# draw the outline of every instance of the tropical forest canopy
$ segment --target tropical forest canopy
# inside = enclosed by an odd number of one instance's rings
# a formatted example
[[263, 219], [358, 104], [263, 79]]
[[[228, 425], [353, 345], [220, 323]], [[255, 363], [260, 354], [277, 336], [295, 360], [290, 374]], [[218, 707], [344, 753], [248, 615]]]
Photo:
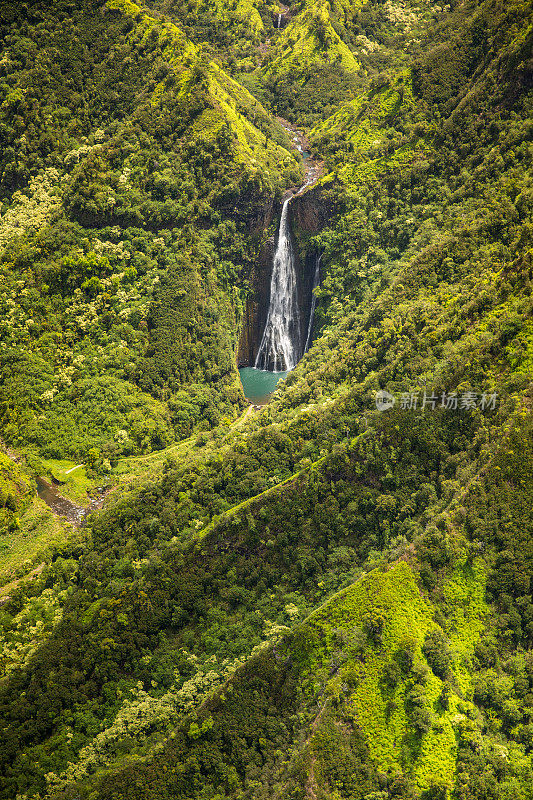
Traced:
[[[266, 0], [38, 1], [0, 0], [0, 798], [7, 800], [454, 800], [533, 800], [533, 220], [533, 12], [527, 0], [386, 0], [295, 0], [288, 6]], [[275, 239], [284, 192], [303, 183], [306, 163], [292, 145], [288, 122], [302, 131], [321, 174], [292, 215], [294, 246], [321, 255], [311, 349], [260, 411], [248, 406], [239, 383], [237, 353], [267, 243]], [[105, 495], [105, 505], [77, 528], [54, 514], [37, 495], [35, 477], [44, 476], [80, 506]]]

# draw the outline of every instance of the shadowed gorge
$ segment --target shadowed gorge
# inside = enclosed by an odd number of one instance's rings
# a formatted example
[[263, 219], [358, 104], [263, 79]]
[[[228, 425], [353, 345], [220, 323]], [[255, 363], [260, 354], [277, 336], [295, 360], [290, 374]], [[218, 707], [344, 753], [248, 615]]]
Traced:
[[[264, 329], [257, 352], [255, 367], [264, 370], [268, 369], [277, 372], [292, 370], [305, 352], [308, 337], [304, 335], [306, 318], [308, 329], [314, 312], [314, 298], [312, 294], [318, 274], [316, 269], [311, 283], [305, 274], [298, 280], [296, 269], [297, 257], [293, 248], [289, 204], [317, 181], [320, 170], [308, 161], [305, 166], [305, 182], [293, 195], [286, 197], [283, 201], [276, 248], [273, 258], [268, 311]], [[299, 301], [298, 283], [307, 288], [308, 303]], [[299, 312], [302, 307], [304, 313]]]
[[293, 145], [303, 157], [304, 183], [285, 196], [281, 204], [279, 228], [276, 235], [270, 236], [263, 244], [250, 276], [251, 292], [246, 305], [238, 351], [239, 366], [251, 365], [264, 370], [281, 371], [294, 368], [305, 352], [308, 338], [311, 312], [316, 300], [313, 291], [318, 274], [316, 268], [316, 250], [305, 243], [300, 253], [299, 243], [292, 230], [293, 211], [300, 198], [306, 198], [304, 213], [296, 212], [298, 226], [308, 235], [319, 231], [328, 217], [328, 206], [321, 208], [320, 197], [315, 199], [312, 190], [319, 180], [324, 166], [307, 151], [308, 141], [295, 127], [283, 120], [282, 124]]
[[533, 222], [533, 14], [526, 0], [294, 1], [287, 5], [261, 0], [0, 2], [0, 800], [533, 800]]

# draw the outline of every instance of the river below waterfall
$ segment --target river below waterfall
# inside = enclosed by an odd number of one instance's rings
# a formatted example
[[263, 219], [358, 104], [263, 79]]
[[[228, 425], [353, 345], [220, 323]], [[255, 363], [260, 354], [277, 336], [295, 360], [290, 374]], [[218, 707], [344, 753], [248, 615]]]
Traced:
[[99, 497], [91, 501], [88, 507], [79, 506], [74, 503], [60, 494], [55, 485], [48, 482], [41, 477], [36, 478], [38, 496], [48, 505], [53, 512], [59, 516], [66, 518], [68, 522], [77, 526], [81, 525], [86, 515], [102, 507], [106, 494], [108, 490], [98, 489], [101, 493]]
[[68, 499], [60, 495], [55, 486], [49, 483], [40, 477], [36, 477], [38, 496], [59, 516], [65, 517], [70, 522], [79, 526], [86, 512], [84, 508], [76, 505]]

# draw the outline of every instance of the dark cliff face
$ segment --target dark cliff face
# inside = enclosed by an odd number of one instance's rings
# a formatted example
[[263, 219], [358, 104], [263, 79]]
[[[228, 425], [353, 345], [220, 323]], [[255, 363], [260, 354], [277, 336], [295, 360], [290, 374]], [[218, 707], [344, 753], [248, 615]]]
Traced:
[[291, 206], [293, 229], [296, 233], [300, 231], [310, 236], [314, 236], [322, 230], [337, 211], [339, 202], [331, 191], [321, 186], [315, 186], [291, 200]]
[[239, 366], [254, 366], [262, 335], [266, 322], [270, 299], [270, 284], [273, 262], [278, 235], [270, 237], [261, 245], [255, 266], [249, 278], [253, 293], [248, 298], [244, 314], [237, 357]]
[[[289, 208], [289, 218], [296, 264], [300, 326], [300, 340], [303, 346], [307, 338], [312, 292], [317, 260], [320, 254], [310, 240], [323, 229], [336, 211], [335, 203], [321, 187], [315, 187], [292, 199]], [[260, 248], [256, 264], [249, 278], [252, 290], [246, 306], [237, 357], [239, 366], [254, 366], [267, 316], [270, 300], [270, 286], [274, 255], [276, 250], [278, 230], [275, 234], [266, 239]], [[281, 204], [274, 209], [278, 222], [281, 212]], [[271, 215], [264, 215], [265, 226], [272, 221]]]
[[302, 347], [306, 341], [310, 317], [312, 294], [314, 284], [317, 262], [320, 256], [320, 251], [310, 240], [325, 227], [336, 212], [338, 203], [334, 199], [329, 191], [318, 186], [308, 190], [291, 201], [291, 229], [293, 234], [294, 248], [297, 260], [298, 297], [300, 312]]
[[241, 223], [243, 223], [250, 236], [260, 238], [265, 230], [272, 224], [273, 217], [277, 210], [272, 196], [259, 195], [251, 193], [241, 195], [235, 207], [225, 210], [234, 218], [238, 218]]
[[[275, 215], [280, 212], [271, 196], [266, 203], [260, 204], [254, 215], [249, 214], [241, 216], [245, 221], [247, 229], [253, 240], [257, 243], [258, 253], [254, 266], [250, 274], [246, 276], [252, 288], [252, 292], [247, 301], [242, 322], [240, 338], [237, 353], [237, 360], [238, 366], [253, 366], [266, 320], [269, 305], [270, 291], [270, 280], [273, 260], [277, 238], [274, 234], [265, 239], [265, 234], [274, 221]], [[246, 207], [248, 211], [254, 206], [250, 204]]]

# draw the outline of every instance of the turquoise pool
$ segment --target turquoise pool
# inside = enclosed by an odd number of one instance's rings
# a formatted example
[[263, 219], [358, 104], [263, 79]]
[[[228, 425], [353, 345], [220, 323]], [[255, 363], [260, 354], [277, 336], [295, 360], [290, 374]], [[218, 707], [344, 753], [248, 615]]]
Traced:
[[263, 405], [267, 403], [276, 387], [279, 381], [286, 377], [287, 372], [272, 372], [258, 369], [251, 367], [239, 368], [243, 390], [246, 398], [256, 405]]

